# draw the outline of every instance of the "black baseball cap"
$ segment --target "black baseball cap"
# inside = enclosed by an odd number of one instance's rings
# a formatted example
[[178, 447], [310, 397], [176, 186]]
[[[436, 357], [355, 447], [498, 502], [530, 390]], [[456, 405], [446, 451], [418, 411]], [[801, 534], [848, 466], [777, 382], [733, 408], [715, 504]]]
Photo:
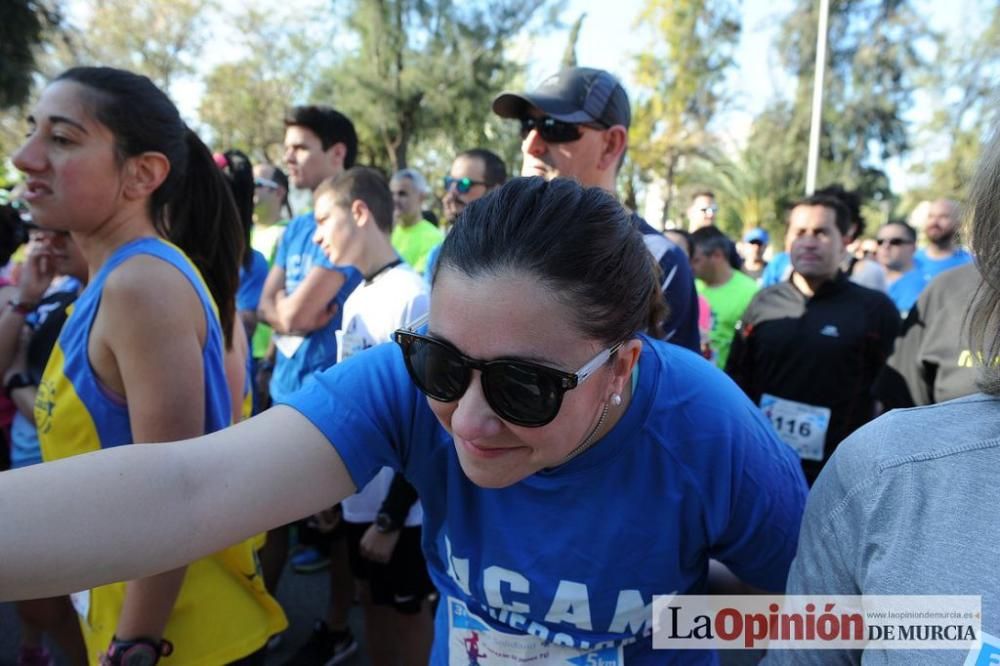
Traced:
[[604, 70], [573, 66], [547, 78], [531, 93], [504, 92], [494, 99], [492, 109], [500, 117], [518, 119], [525, 117], [530, 107], [536, 107], [556, 120], [572, 123], [596, 122], [608, 127], [619, 124], [629, 128], [631, 117], [630, 106], [626, 92], [617, 79]]

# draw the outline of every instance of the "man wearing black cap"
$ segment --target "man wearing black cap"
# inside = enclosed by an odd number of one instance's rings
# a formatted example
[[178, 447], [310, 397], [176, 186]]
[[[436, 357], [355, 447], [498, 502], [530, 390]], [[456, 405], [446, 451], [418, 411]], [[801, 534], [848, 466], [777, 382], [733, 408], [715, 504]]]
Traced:
[[[493, 110], [498, 116], [520, 120], [521, 126], [523, 162], [521, 176], [540, 176], [548, 180], [557, 177], [573, 178], [586, 187], [600, 187], [612, 193], [616, 193], [616, 175], [626, 152], [631, 115], [628, 98], [621, 84], [606, 71], [574, 66], [548, 78], [535, 90], [529, 93], [503, 93], [493, 101]], [[667, 340], [695, 351], [699, 350], [697, 319], [698, 308], [692, 273], [685, 254], [633, 212], [633, 222], [644, 235], [647, 246], [660, 266], [663, 292], [668, 306], [668, 315], [664, 325]]]

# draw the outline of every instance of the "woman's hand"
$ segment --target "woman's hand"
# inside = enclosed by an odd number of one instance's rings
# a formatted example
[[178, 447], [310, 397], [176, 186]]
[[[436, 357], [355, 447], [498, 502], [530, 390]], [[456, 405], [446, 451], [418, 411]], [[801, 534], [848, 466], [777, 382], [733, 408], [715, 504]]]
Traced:
[[402, 530], [396, 530], [389, 532], [380, 532], [374, 524], [367, 528], [360, 542], [359, 548], [362, 555], [371, 561], [383, 564], [387, 564], [390, 560], [400, 536]]
[[23, 266], [18, 283], [19, 295], [19, 300], [24, 303], [39, 303], [55, 277], [55, 263], [51, 250], [46, 243], [32, 242], [29, 247], [28, 253]]

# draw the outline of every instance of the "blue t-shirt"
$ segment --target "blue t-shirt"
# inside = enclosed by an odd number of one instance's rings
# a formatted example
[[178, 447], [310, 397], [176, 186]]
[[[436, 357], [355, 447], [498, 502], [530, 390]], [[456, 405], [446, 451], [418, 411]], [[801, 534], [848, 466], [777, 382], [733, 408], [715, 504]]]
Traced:
[[314, 266], [343, 272], [347, 280], [334, 299], [337, 306], [337, 313], [325, 327], [309, 333], [291, 354], [284, 353], [279, 344], [270, 386], [271, 397], [276, 401], [281, 400], [300, 388], [317, 371], [328, 367], [336, 362], [337, 350], [335, 333], [341, 326], [343, 305], [349, 295], [362, 280], [361, 274], [354, 267], [334, 266], [313, 239], [316, 228], [314, 215], [311, 211], [297, 217], [290, 222], [280, 240], [276, 252], [274, 265], [283, 269], [285, 273], [285, 293], [291, 295]]
[[775, 255], [764, 269], [760, 279], [760, 285], [762, 289], [779, 283], [788, 279], [791, 269], [790, 255], [786, 252], [782, 252]]
[[963, 248], [956, 248], [953, 254], [949, 257], [942, 259], [933, 259], [927, 256], [926, 249], [921, 248], [914, 256], [914, 260], [917, 265], [927, 276], [928, 280], [932, 279], [937, 275], [947, 270], [963, 265], [972, 261], [972, 255]]
[[236, 296], [236, 310], [252, 310], [256, 312], [269, 269], [268, 263], [263, 254], [256, 250], [251, 250], [252, 257], [249, 269], [241, 264], [239, 271], [239, 286]]
[[887, 293], [903, 317], [913, 308], [919, 296], [930, 280], [926, 273], [917, 266], [901, 276], [888, 287]]
[[742, 580], [765, 589], [782, 590], [795, 549], [807, 490], [796, 454], [779, 440], [768, 422], [736, 385], [707, 361], [684, 349], [644, 337], [636, 387], [629, 408], [607, 436], [559, 468], [543, 471], [503, 489], [478, 488], [463, 474], [452, 440], [408, 377], [400, 351], [393, 343], [378, 346], [323, 372], [286, 402], [315, 424], [336, 447], [357, 487], [362, 487], [385, 465], [402, 471], [417, 490], [424, 507], [423, 547], [431, 576], [441, 594], [431, 664], [440, 665], [473, 650], [499, 630], [514, 634], [522, 641], [537, 635], [539, 649], [570, 645], [579, 656], [609, 640], [612, 645], [591, 654], [609, 658], [621, 648], [627, 664], [716, 663], [714, 652], [654, 653], [651, 648], [651, 606], [653, 594], [705, 593], [709, 557], [725, 562]]

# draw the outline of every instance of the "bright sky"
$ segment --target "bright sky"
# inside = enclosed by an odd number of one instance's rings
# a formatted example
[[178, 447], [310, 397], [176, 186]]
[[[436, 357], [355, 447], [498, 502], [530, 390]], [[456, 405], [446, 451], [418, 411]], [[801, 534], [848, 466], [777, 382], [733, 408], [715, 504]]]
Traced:
[[[581, 65], [600, 67], [617, 74], [630, 90], [633, 55], [648, 43], [648, 37], [632, 25], [644, 0], [569, 0], [560, 17], [563, 27], [553, 29], [533, 40], [528, 48], [528, 84], [534, 85], [557, 69], [566, 45], [568, 28], [582, 12], [587, 14], [578, 42], [577, 57]], [[736, 54], [737, 65], [730, 75], [730, 88], [735, 93], [736, 105], [718, 124], [729, 140], [739, 143], [744, 138], [754, 115], [785, 86], [790, 85], [771, 46], [782, 18], [794, 5], [794, 0], [741, 0], [743, 30], [740, 46]], [[973, 19], [990, 0], [914, 0], [922, 15], [939, 27], [960, 35], [963, 25], [977, 25]], [[214, 37], [200, 61], [206, 71], [216, 64], [237, 57], [230, 46], [237, 40], [228, 38], [229, 26], [220, 21], [213, 31]], [[179, 81], [171, 91], [186, 118], [196, 121], [198, 101], [203, 90], [199, 81]], [[905, 165], [898, 160], [892, 160], [885, 165], [896, 189], [905, 188], [908, 180]], [[325, 11], [329, 0], [298, 0], [290, 6], [295, 12]], [[70, 0], [70, 19], [84, 15], [95, 0]], [[255, 3], [268, 5], [262, 0], [243, 0], [243, 4]], [[910, 160], [921, 159], [919, 155], [910, 155]]]

